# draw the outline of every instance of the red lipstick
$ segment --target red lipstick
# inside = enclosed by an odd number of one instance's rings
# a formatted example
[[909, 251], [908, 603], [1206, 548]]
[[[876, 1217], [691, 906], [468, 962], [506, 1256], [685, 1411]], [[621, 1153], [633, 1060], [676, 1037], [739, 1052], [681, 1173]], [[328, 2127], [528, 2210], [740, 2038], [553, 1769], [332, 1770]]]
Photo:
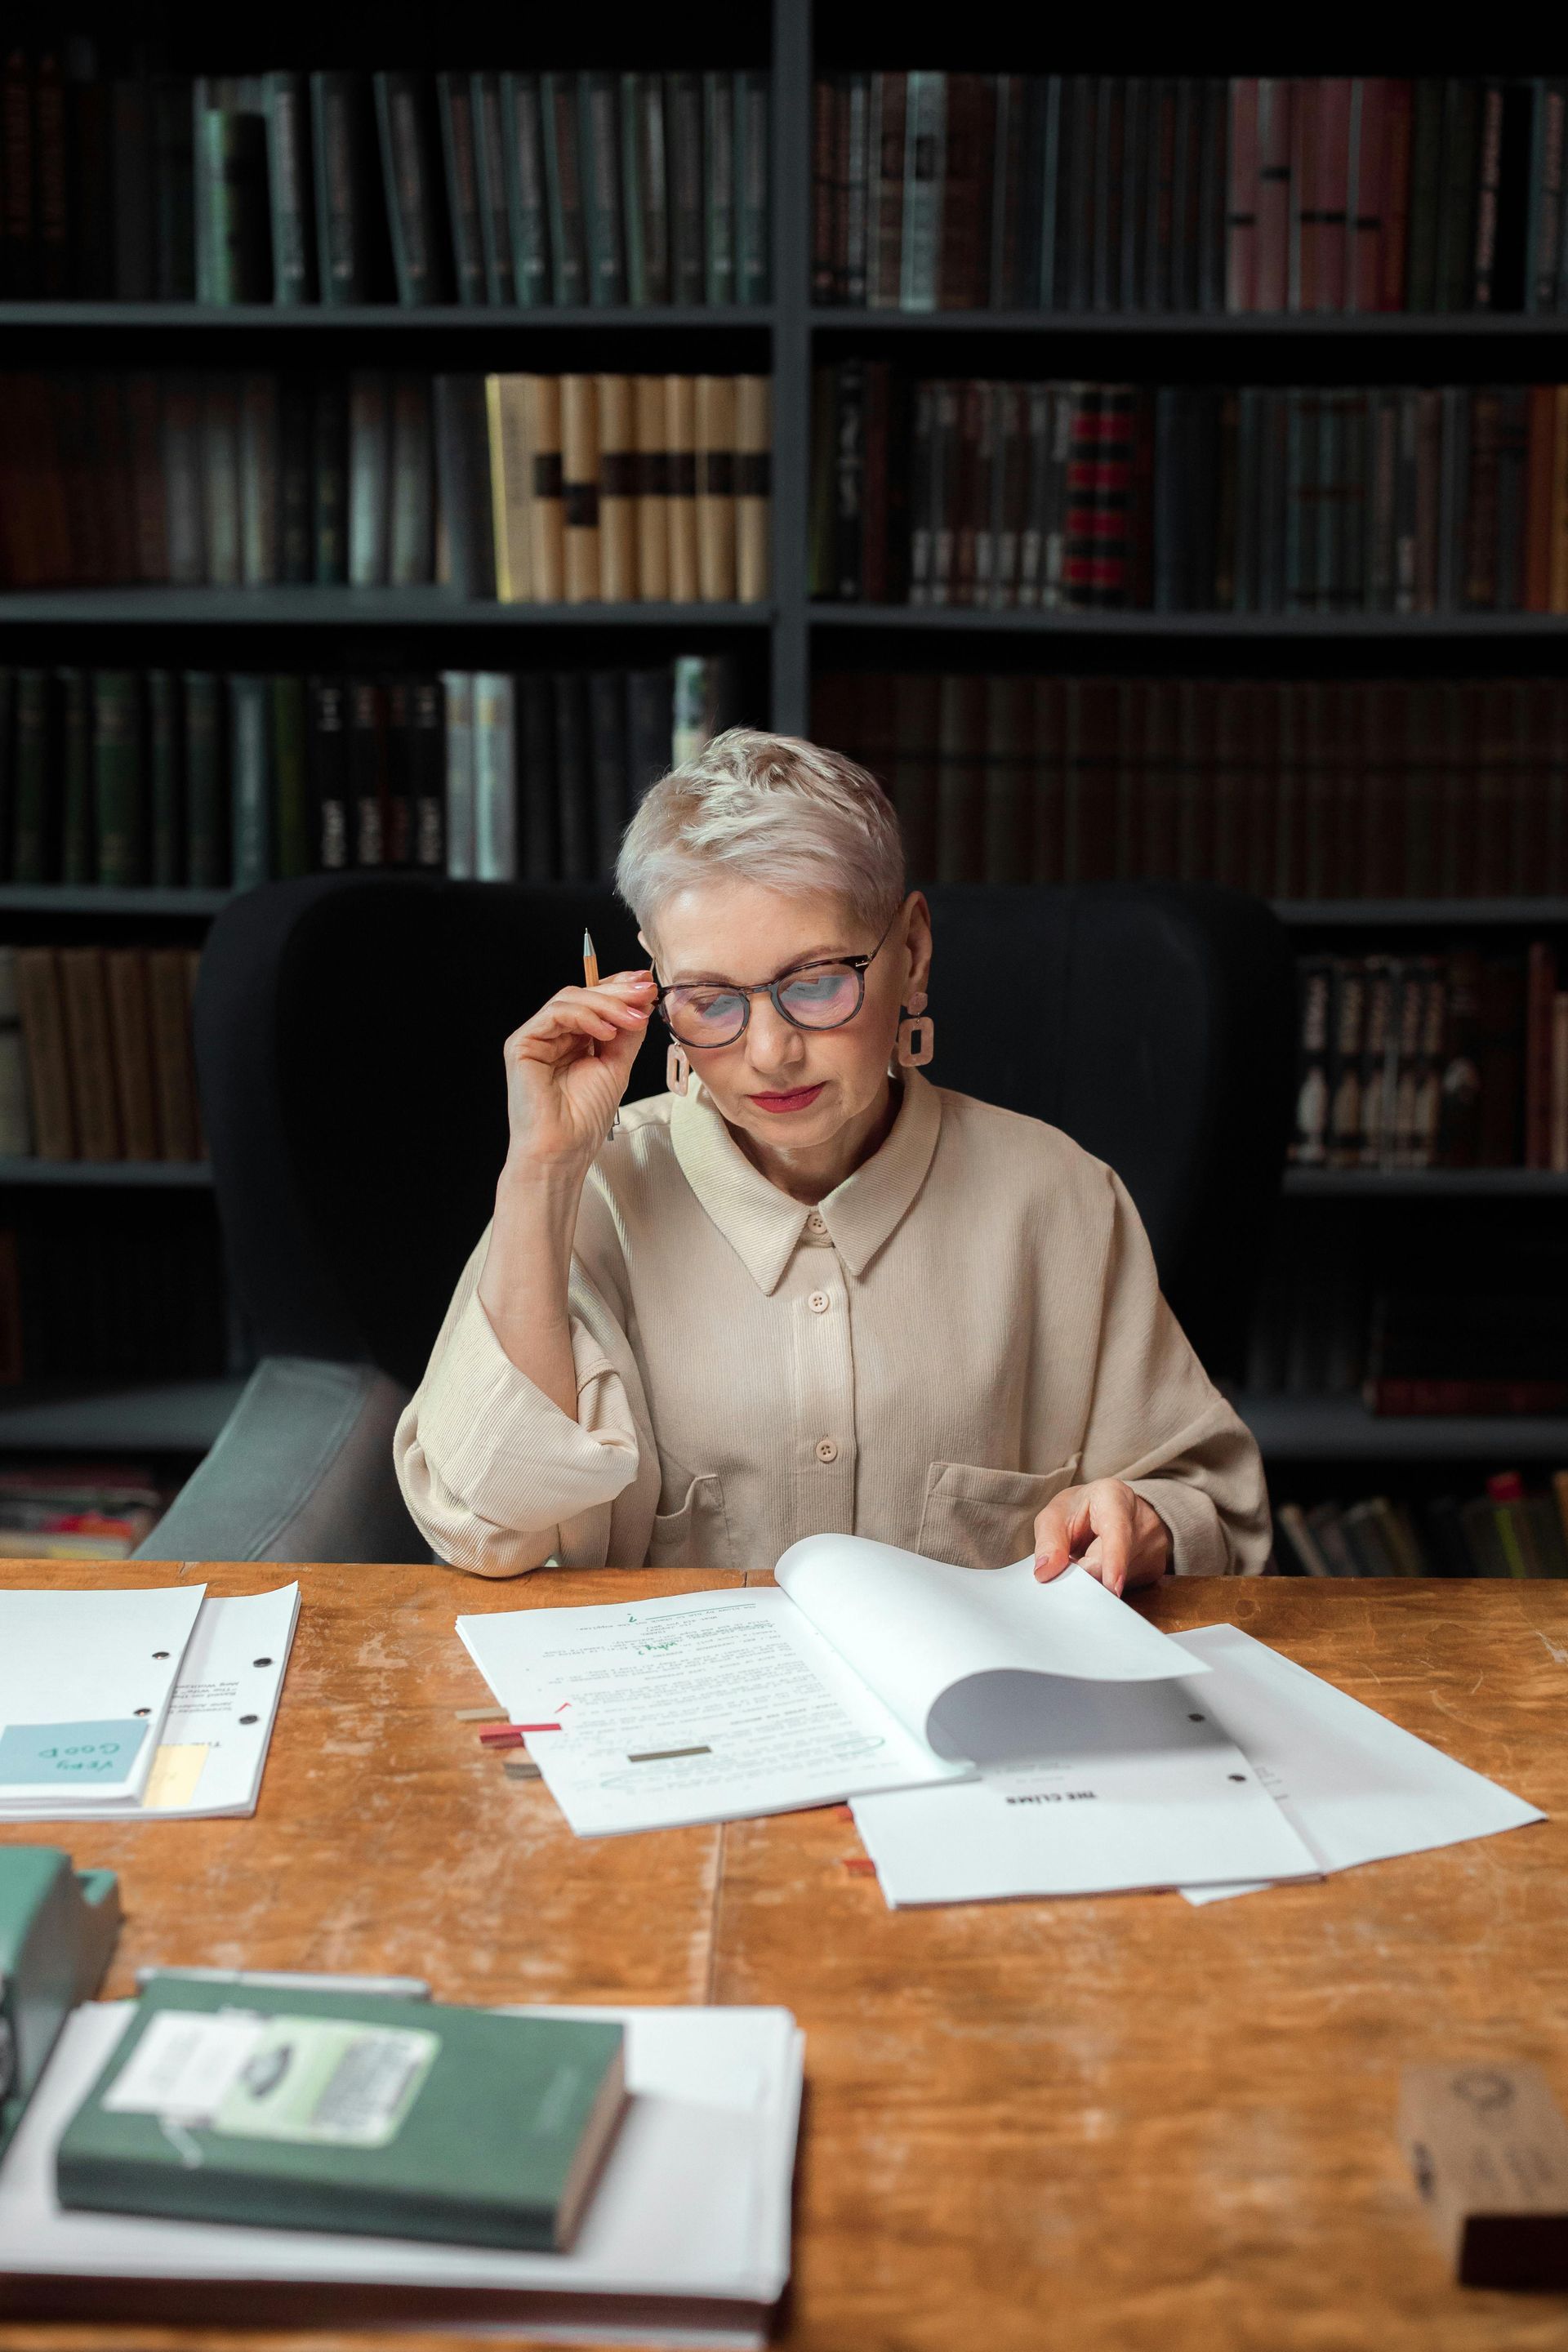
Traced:
[[802, 1110], [814, 1103], [823, 1089], [824, 1081], [810, 1087], [782, 1094], [754, 1094], [749, 1098], [759, 1108], [772, 1113], [784, 1114]]

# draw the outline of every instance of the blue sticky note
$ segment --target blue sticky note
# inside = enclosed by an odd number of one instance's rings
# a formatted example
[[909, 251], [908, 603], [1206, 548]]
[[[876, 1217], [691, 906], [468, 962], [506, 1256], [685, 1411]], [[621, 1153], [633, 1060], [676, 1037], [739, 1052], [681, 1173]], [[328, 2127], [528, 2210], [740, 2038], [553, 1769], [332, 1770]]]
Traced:
[[123, 1782], [131, 1771], [152, 1726], [135, 1717], [122, 1720], [6, 1726], [0, 1733], [0, 1789], [41, 1783], [79, 1788]]

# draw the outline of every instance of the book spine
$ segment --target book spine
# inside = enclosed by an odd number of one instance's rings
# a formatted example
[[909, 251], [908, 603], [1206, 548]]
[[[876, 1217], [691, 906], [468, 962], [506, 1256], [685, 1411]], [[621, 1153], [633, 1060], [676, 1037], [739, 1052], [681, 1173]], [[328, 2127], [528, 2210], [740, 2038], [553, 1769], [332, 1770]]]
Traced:
[[707, 299], [707, 264], [703, 86], [698, 74], [684, 72], [667, 75], [665, 81], [665, 112], [668, 151], [670, 240], [673, 300], [680, 306], [701, 306]]
[[911, 72], [907, 77], [908, 124], [905, 149], [902, 254], [900, 308], [919, 313], [937, 310], [942, 278], [943, 196], [946, 175], [947, 77], [942, 73]]
[[446, 768], [444, 698], [439, 678], [420, 676], [408, 683], [412, 800], [414, 832], [413, 862], [419, 869], [439, 873], [446, 866], [445, 797]]
[[705, 169], [705, 301], [710, 306], [728, 306], [736, 300], [735, 261], [736, 204], [735, 200], [734, 95], [731, 75], [707, 71], [702, 77]]
[[246, 585], [274, 584], [279, 577], [279, 474], [278, 385], [274, 377], [249, 374], [241, 380], [239, 394], [239, 492], [240, 576]]
[[484, 379], [492, 501], [497, 598], [503, 604], [531, 601], [533, 592], [531, 529], [532, 467], [527, 438], [526, 397], [523, 379], [492, 374]]
[[106, 1006], [115, 1097], [123, 1157], [131, 1161], [150, 1162], [158, 1158], [158, 1138], [152, 1059], [151, 1024], [145, 951], [133, 949], [110, 951], [105, 957]]
[[475, 142], [475, 163], [486, 301], [492, 307], [512, 307], [519, 299], [513, 257], [510, 195], [508, 174], [508, 144], [501, 76], [492, 71], [473, 73], [470, 81], [470, 104]]
[[764, 72], [740, 70], [734, 74], [735, 133], [734, 173], [736, 219], [736, 300], [746, 305], [766, 303], [772, 296], [771, 233], [771, 162], [769, 79]]
[[735, 378], [736, 428], [735, 479], [738, 600], [745, 604], [766, 602], [771, 582], [770, 540], [771, 496], [771, 378], [753, 375]]
[[348, 573], [350, 584], [357, 587], [386, 585], [388, 578], [391, 470], [391, 382], [383, 371], [358, 371], [349, 379]]
[[472, 78], [465, 73], [441, 72], [436, 79], [452, 247], [453, 273], [459, 306], [482, 307], [489, 300], [483, 218], [486, 193], [481, 190]]
[[1411, 81], [1394, 78], [1383, 83], [1384, 124], [1382, 187], [1384, 227], [1382, 237], [1377, 309], [1394, 313], [1405, 308], [1409, 277], [1412, 150], [1415, 93]]
[[205, 541], [205, 578], [208, 585], [239, 585], [241, 579], [240, 404], [237, 381], [232, 377], [208, 377], [204, 387], [202, 415], [202, 507]]
[[533, 601], [560, 604], [566, 596], [564, 496], [563, 464], [561, 379], [552, 376], [532, 375], [523, 378], [523, 433], [531, 470], [531, 528]]
[[339, 72], [315, 72], [310, 78], [318, 276], [321, 301], [329, 308], [360, 305], [370, 298], [371, 281], [367, 211], [367, 164], [361, 89], [356, 76]]
[[907, 73], [887, 72], [873, 76], [869, 157], [872, 174], [870, 215], [868, 231], [868, 301], [870, 309], [896, 310], [900, 307], [902, 256]]
[[92, 678], [95, 866], [94, 878], [101, 887], [137, 887], [144, 878], [145, 780], [143, 770], [140, 678], [133, 671], [99, 671]]
[[1504, 89], [1500, 81], [1489, 81], [1480, 100], [1478, 154], [1474, 268], [1471, 303], [1478, 310], [1491, 310], [1493, 303], [1494, 281], [1498, 265], [1499, 204], [1502, 185]]
[[16, 949], [15, 974], [34, 1143], [38, 1157], [47, 1160], [68, 1160], [78, 1157], [67, 1050], [58, 952], [49, 948]]
[[274, 303], [289, 308], [316, 300], [314, 210], [310, 167], [311, 134], [306, 79], [299, 73], [269, 72], [265, 80]]
[[557, 307], [582, 307], [589, 301], [588, 264], [579, 136], [579, 112], [574, 76], [549, 72], [540, 79], [553, 302]]
[[[669, 162], [663, 80], [658, 74], [646, 73], [623, 78], [626, 136], [636, 165], [627, 164], [626, 177], [628, 256], [635, 246], [638, 260], [638, 284], [630, 289], [631, 300], [655, 306], [668, 304], [673, 297]], [[763, 86], [762, 136], [763, 161], [760, 165], [753, 155], [748, 171], [766, 170], [766, 94]], [[764, 284], [771, 287], [771, 271], [765, 257], [764, 235]], [[748, 299], [763, 300], [767, 295], [753, 290]], [[752, 101], [748, 77], [748, 110]]]
[[151, 883], [161, 889], [180, 887], [185, 880], [184, 853], [184, 785], [182, 747], [182, 707], [178, 675], [165, 668], [147, 673], [148, 737], [148, 785]]
[[314, 581], [320, 585], [346, 584], [349, 577], [349, 423], [346, 388], [340, 380], [323, 378], [315, 385], [311, 422], [311, 464], [312, 500], [310, 531]]
[[633, 602], [637, 594], [637, 490], [633, 380], [630, 376], [604, 374], [596, 378], [596, 410], [598, 421], [598, 500], [600, 547], [600, 593], [605, 602]]
[[231, 744], [233, 886], [237, 889], [252, 888], [272, 877], [272, 759], [270, 681], [264, 677], [235, 674], [228, 680]]
[[626, 259], [624, 232], [616, 79], [610, 73], [592, 72], [579, 76], [579, 153], [583, 171], [584, 224], [586, 232], [588, 299], [594, 307], [620, 307], [627, 301]]
[[222, 679], [212, 672], [186, 671], [183, 676], [185, 765], [185, 877], [190, 887], [209, 889], [229, 887], [232, 877], [228, 852], [228, 804], [225, 700]]
[[599, 505], [599, 430], [595, 380], [592, 375], [566, 374], [561, 377], [561, 402], [565, 601], [572, 604], [598, 601], [601, 595], [601, 543]]
[[854, 72], [844, 77], [842, 90], [844, 149], [842, 201], [843, 225], [841, 285], [837, 289], [840, 300], [852, 307], [867, 307], [871, 162], [870, 152], [870, 114], [871, 76]]
[[387, 788], [385, 808], [384, 864], [405, 870], [413, 864], [414, 833], [414, 793], [411, 693], [407, 679], [395, 677], [386, 688], [386, 762]]
[[734, 378], [700, 375], [696, 382], [696, 512], [698, 541], [699, 596], [703, 603], [733, 601], [736, 594], [736, 499], [735, 494], [736, 390]]
[[664, 602], [670, 596], [669, 502], [669, 461], [667, 424], [667, 385], [664, 377], [644, 375], [635, 379], [637, 585], [637, 593], [643, 602]]
[[500, 79], [503, 155], [507, 180], [515, 299], [522, 308], [542, 307], [552, 303], [554, 277], [551, 244], [549, 196], [540, 78], [533, 74], [507, 72]]
[[593, 877], [594, 857], [584, 679], [580, 672], [554, 673], [556, 769], [561, 877], [566, 881], [585, 882]]
[[1228, 313], [1247, 314], [1258, 309], [1258, 84], [1256, 78], [1237, 78], [1229, 84], [1230, 114], [1226, 307]]
[[1344, 77], [1324, 77], [1320, 83], [1317, 159], [1319, 254], [1317, 309], [1336, 314], [1346, 309], [1350, 196], [1352, 166], [1351, 142], [1353, 83]]
[[421, 307], [440, 301], [444, 289], [439, 247], [435, 163], [427, 132], [419, 77], [410, 73], [377, 71], [374, 80], [388, 225], [390, 228], [398, 300], [402, 307]]
[[389, 791], [386, 693], [378, 681], [357, 677], [349, 684], [347, 748], [348, 792], [353, 830], [353, 865], [361, 869], [378, 869], [389, 863]]
[[1255, 305], [1258, 311], [1281, 312], [1289, 306], [1293, 205], [1292, 160], [1294, 135], [1292, 121], [1292, 85], [1288, 79], [1264, 78], [1258, 81], [1258, 174]]
[[188, 86], [168, 77], [158, 77], [152, 85], [154, 194], [155, 298], [161, 300], [190, 300], [195, 297], [192, 110]]
[[278, 878], [292, 878], [310, 874], [314, 865], [308, 766], [306, 682], [296, 675], [277, 675], [270, 679], [270, 735], [272, 754], [274, 865]]
[[90, 677], [85, 670], [71, 668], [60, 672], [63, 710], [62, 757], [61, 878], [68, 885], [83, 886], [92, 883], [95, 866], [93, 835], [93, 726]]
[[474, 738], [474, 674], [448, 670], [441, 675], [445, 704], [446, 873], [454, 879], [473, 879], [476, 870]]
[[152, 1045], [160, 1159], [168, 1161], [192, 1162], [200, 1156], [200, 1138], [191, 1047], [187, 975], [184, 952], [179, 950], [153, 950], [147, 955], [148, 994], [151, 1011]]
[[669, 593], [672, 602], [691, 603], [699, 600], [699, 541], [697, 509], [698, 467], [697, 457], [696, 381], [693, 377], [672, 375], [666, 378], [666, 415], [668, 457], [669, 540]]
[[390, 389], [390, 426], [388, 552], [388, 577], [393, 587], [430, 583], [435, 574], [435, 496], [434, 457], [428, 378], [400, 373], [393, 377]]

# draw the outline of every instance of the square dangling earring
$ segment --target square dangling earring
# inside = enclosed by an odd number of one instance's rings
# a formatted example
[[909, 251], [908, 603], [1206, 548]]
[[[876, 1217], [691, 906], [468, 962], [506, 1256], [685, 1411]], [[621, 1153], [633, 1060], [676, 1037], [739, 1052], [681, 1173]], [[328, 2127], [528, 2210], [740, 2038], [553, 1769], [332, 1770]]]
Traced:
[[688, 1091], [688, 1084], [690, 1075], [690, 1065], [684, 1050], [678, 1041], [672, 1040], [668, 1049], [666, 1076], [668, 1090], [684, 1097]]
[[896, 1059], [899, 1066], [904, 1067], [920, 1067], [931, 1063], [934, 1051], [934, 1023], [923, 1011], [913, 1014], [906, 1008], [900, 1008], [901, 1013], [896, 1038]]

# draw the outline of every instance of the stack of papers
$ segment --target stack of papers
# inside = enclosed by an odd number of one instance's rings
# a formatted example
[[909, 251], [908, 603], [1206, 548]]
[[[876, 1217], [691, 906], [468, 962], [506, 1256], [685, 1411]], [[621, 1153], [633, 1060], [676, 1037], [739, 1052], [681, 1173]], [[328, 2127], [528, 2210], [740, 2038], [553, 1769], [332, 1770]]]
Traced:
[[0, 1822], [236, 1815], [254, 1812], [298, 1613], [300, 1587], [296, 1583], [268, 1593], [228, 1599], [207, 1598], [204, 1587], [0, 1592]]
[[300, 2288], [309, 2289], [310, 2325], [352, 2324], [356, 2290], [364, 2314], [395, 2323], [493, 2325], [559, 2335], [757, 2347], [789, 2276], [792, 2182], [801, 2097], [804, 2041], [791, 2014], [779, 2009], [558, 2009], [515, 2013], [616, 2019], [626, 2027], [629, 2105], [570, 2252], [511, 2253], [405, 2241], [62, 2210], [54, 2194], [55, 2151], [67, 2124], [125, 2030], [134, 2003], [84, 2006], [70, 2018], [0, 2169], [0, 2276], [8, 2314], [43, 2316], [98, 2312], [121, 2319], [168, 2313], [174, 2282], [182, 2315], [206, 2324], [300, 2324]]
[[[890, 1906], [1176, 1886], [1195, 1903], [1502, 1831], [1544, 1818], [1538, 1809], [1478, 1775], [1236, 1628], [1217, 1625], [1172, 1637], [1203, 1672], [1202, 1677], [1155, 1689], [1043, 1694], [1026, 1676], [998, 1678], [988, 1716], [953, 1726], [979, 1766], [979, 1781], [955, 1788], [856, 1799], [854, 1815]], [[1251, 1872], [1243, 1855], [1273, 1848], [1277, 1861]]]

